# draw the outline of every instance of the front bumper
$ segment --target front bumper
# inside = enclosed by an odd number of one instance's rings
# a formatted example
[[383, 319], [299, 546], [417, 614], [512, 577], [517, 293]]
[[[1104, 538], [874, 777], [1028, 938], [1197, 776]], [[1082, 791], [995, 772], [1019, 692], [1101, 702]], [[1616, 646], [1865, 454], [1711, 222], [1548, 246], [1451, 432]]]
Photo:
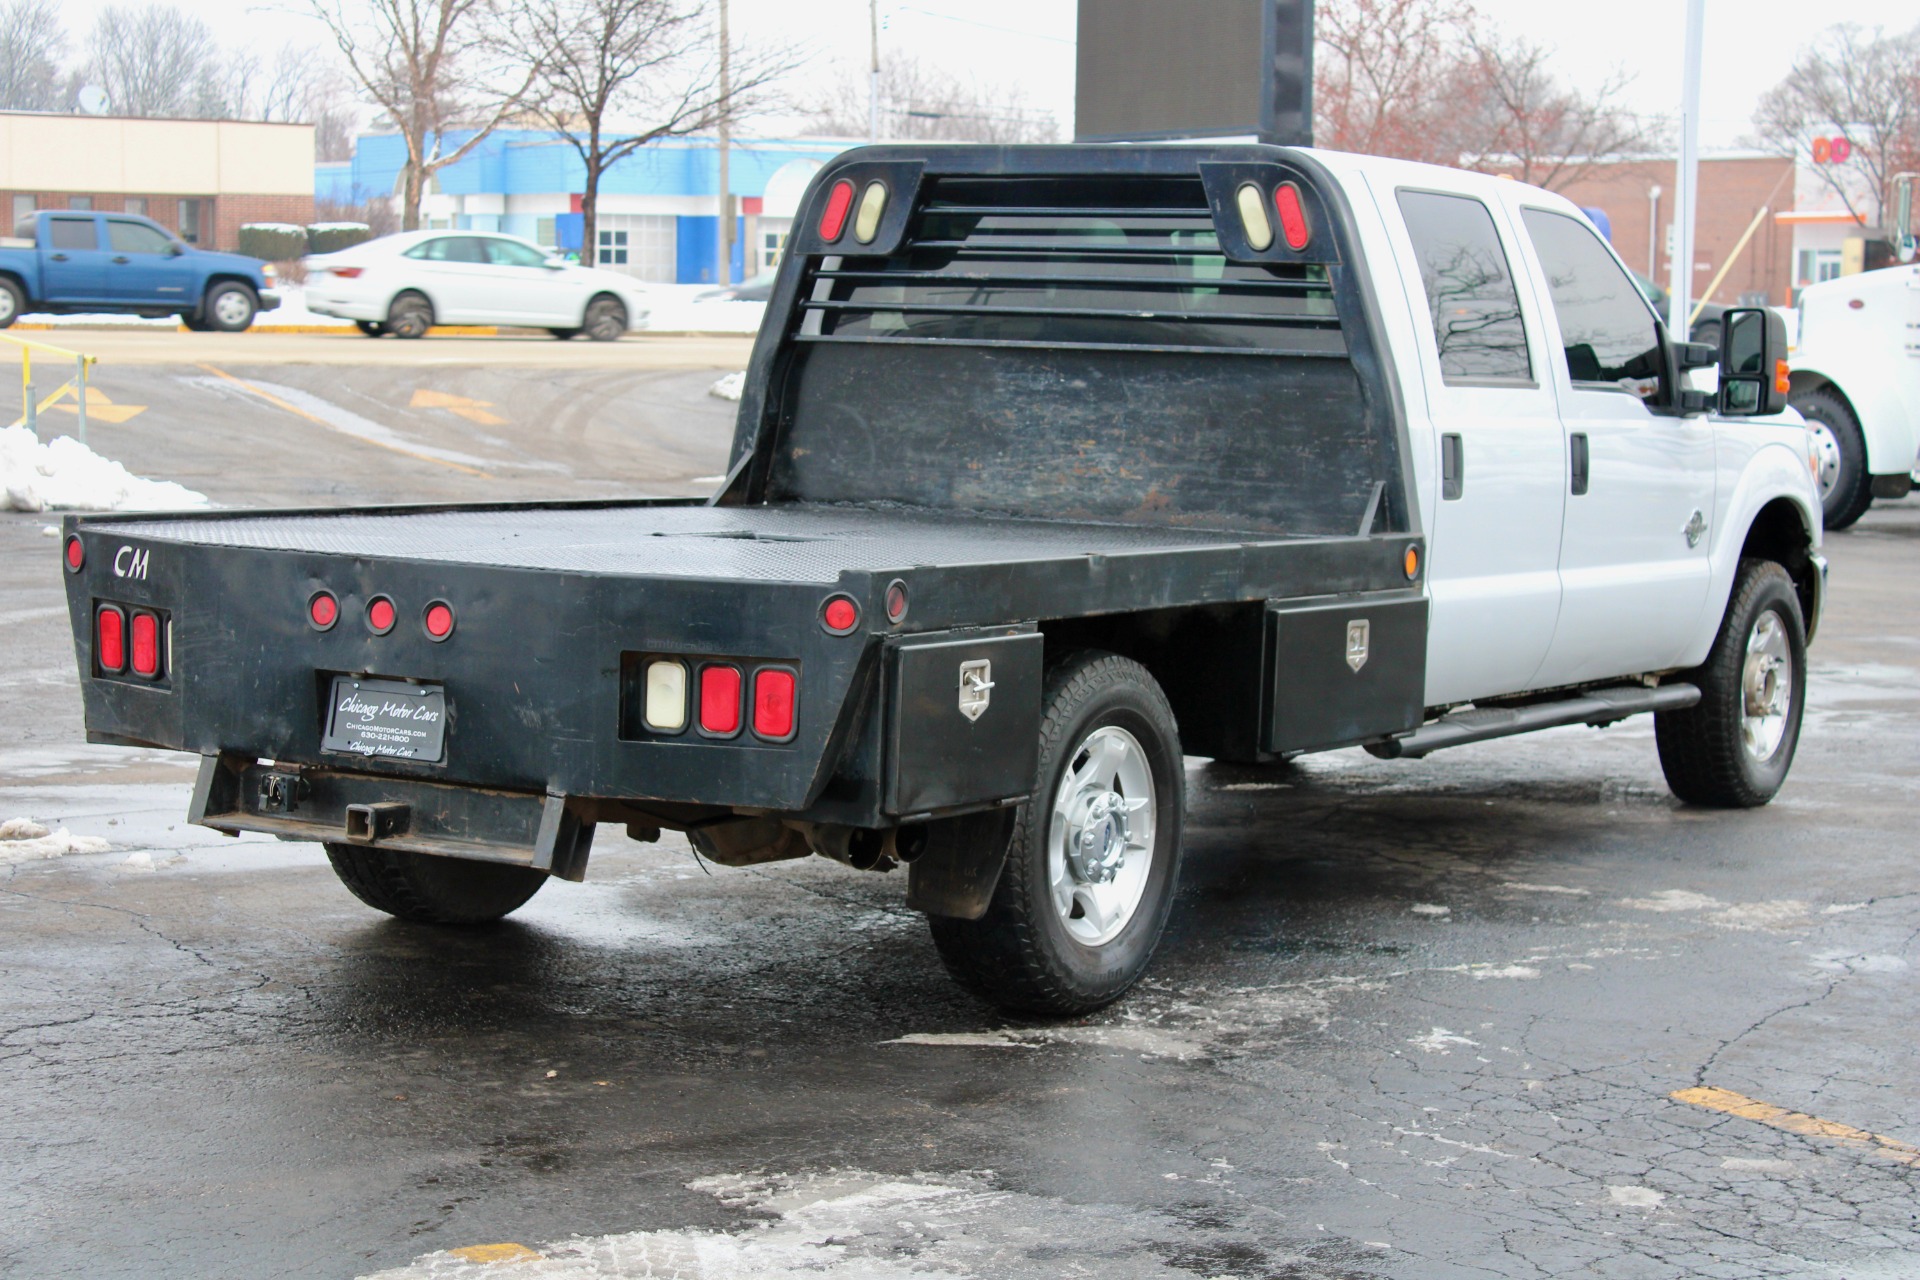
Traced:
[[257, 290], [257, 311], [262, 312], [278, 309], [282, 304], [281, 294], [277, 290], [269, 289]]

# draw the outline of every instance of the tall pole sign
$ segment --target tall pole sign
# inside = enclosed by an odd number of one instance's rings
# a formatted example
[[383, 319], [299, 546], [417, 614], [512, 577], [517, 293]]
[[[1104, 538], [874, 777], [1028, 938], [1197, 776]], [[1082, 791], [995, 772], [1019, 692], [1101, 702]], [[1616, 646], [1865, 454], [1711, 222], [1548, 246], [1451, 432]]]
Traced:
[[1705, 0], [1686, 0], [1683, 76], [1679, 150], [1674, 211], [1674, 249], [1671, 269], [1669, 331], [1676, 341], [1688, 341], [1687, 317], [1692, 309], [1691, 291], [1694, 267], [1694, 241], [1697, 181], [1701, 67]]

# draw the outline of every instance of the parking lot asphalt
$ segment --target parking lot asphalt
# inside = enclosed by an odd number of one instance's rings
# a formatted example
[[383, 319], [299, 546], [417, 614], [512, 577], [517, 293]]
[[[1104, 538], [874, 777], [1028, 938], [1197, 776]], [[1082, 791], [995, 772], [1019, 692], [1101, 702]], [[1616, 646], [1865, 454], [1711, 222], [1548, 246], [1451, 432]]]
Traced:
[[[190, 761], [83, 743], [55, 549], [38, 516], [0, 516], [0, 819], [27, 815], [111, 848], [0, 866], [1, 1272], [21, 1276], [593, 1276], [1822, 1277], [1879, 1280], [1920, 1275], [1920, 1067], [1912, 1048], [1920, 893], [1913, 828], [1920, 787], [1920, 501], [1908, 499], [1831, 538], [1832, 606], [1812, 654], [1808, 723], [1793, 777], [1772, 807], [1747, 814], [1683, 809], [1664, 789], [1647, 722], [1550, 733], [1394, 763], [1347, 751], [1266, 770], [1189, 762], [1188, 858], [1171, 931], [1145, 984], [1108, 1012], [1059, 1024], [1006, 1020], [949, 985], [900, 880], [815, 861], [741, 870], [703, 867], [680, 840], [637, 846], [604, 832], [586, 884], [552, 884], [505, 925], [459, 932], [406, 927], [366, 911], [337, 884], [317, 846], [220, 837], [185, 824]], [[429, 450], [485, 458], [478, 475], [403, 456], [291, 413], [283, 423], [176, 364], [125, 386], [167, 431], [98, 439], [225, 502], [554, 494], [602, 483], [665, 492], [719, 464], [729, 407], [702, 399], [710, 370], [597, 370], [577, 382], [500, 365], [455, 377], [233, 362], [229, 375], [342, 405]], [[487, 403], [512, 429], [393, 403], [422, 390]]]

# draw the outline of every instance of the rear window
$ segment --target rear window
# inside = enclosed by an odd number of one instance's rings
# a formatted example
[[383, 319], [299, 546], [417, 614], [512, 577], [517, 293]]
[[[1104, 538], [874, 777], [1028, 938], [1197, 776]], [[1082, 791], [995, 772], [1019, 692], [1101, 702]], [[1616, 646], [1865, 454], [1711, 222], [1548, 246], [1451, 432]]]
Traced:
[[49, 233], [49, 247], [58, 250], [96, 250], [98, 246], [95, 222], [92, 218], [56, 218], [50, 220]]
[[1443, 380], [1448, 383], [1530, 382], [1532, 378], [1527, 342], [1514, 280], [1488, 208], [1476, 199], [1447, 194], [1402, 189], [1396, 195], [1417, 258], [1436, 341]]

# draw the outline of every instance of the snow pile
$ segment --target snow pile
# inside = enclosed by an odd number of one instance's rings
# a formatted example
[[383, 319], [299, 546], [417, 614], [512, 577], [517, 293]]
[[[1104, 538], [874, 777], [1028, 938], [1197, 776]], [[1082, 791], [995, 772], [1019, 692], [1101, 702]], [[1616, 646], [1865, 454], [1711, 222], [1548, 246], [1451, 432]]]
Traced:
[[709, 388], [709, 395], [722, 399], [736, 402], [742, 399], [746, 374], [744, 370], [723, 376]]
[[242, 224], [241, 230], [254, 229], [271, 232], [305, 237], [307, 233], [307, 227], [303, 225], [278, 222], [253, 222]]
[[64, 827], [54, 831], [30, 818], [16, 818], [0, 824], [0, 865], [55, 858], [71, 853], [102, 853], [110, 850], [109, 841], [95, 837], [75, 837]]
[[206, 496], [174, 483], [149, 480], [132, 475], [121, 464], [103, 458], [70, 437], [62, 436], [44, 444], [23, 426], [0, 427], [0, 509], [33, 512], [52, 510], [168, 510], [209, 506]]

